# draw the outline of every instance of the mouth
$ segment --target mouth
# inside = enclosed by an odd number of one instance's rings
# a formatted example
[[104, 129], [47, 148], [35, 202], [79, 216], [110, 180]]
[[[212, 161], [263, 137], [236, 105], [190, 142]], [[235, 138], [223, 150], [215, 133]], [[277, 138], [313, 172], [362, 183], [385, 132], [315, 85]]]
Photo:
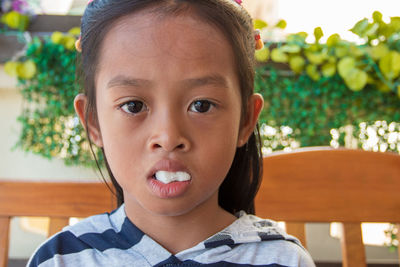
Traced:
[[192, 176], [188, 170], [184, 165], [177, 161], [169, 159], [162, 159], [156, 163], [150, 171], [147, 177], [154, 180], [158, 181], [163, 184], [168, 184], [176, 182], [187, 182], [192, 180]]
[[180, 162], [169, 159], [162, 159], [153, 166], [148, 174], [148, 185], [151, 193], [156, 196], [160, 198], [165, 199], [176, 198], [184, 195], [190, 188], [192, 181], [192, 175], [190, 171]]
[[188, 173], [184, 171], [179, 171], [175, 172], [167, 171], [160, 170], [153, 174], [152, 178], [163, 183], [164, 184], [168, 184], [174, 182], [181, 182], [190, 181], [191, 179], [191, 175]]

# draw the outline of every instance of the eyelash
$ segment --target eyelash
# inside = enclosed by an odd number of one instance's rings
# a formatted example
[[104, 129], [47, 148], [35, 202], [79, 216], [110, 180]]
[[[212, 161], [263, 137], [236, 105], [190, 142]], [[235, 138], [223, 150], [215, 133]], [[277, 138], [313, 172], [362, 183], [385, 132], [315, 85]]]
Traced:
[[[143, 111], [143, 109], [147, 110], [147, 106], [141, 101], [137, 100], [131, 100], [124, 103], [119, 106], [119, 109], [121, 109], [128, 114], [133, 115], [135, 115]], [[129, 108], [128, 105], [132, 103], [136, 103], [136, 104], [140, 103], [140, 105], [142, 105], [139, 111], [137, 112], [131, 112], [127, 109]]]
[[[210, 111], [210, 109], [212, 109], [216, 107], [216, 104], [214, 102], [204, 99], [200, 99], [193, 101], [190, 105], [189, 110], [197, 113], [205, 113]], [[203, 102], [203, 104], [206, 103], [210, 106], [209, 107], [207, 110], [208, 111], [202, 112], [192, 110], [192, 105], [194, 108], [194, 106], [196, 102]]]
[[[135, 115], [143, 111], [147, 110], [147, 106], [142, 101], [136, 100], [131, 100], [119, 105], [119, 109], [121, 109], [126, 113], [131, 115]], [[206, 99], [199, 99], [192, 102], [189, 107], [189, 110], [196, 113], [206, 113], [217, 106], [215, 103]], [[194, 105], [197, 103], [206, 104], [210, 106], [208, 106], [206, 111], [202, 112], [195, 110], [194, 111], [195, 107]], [[134, 102], [136, 105], [140, 104], [140, 110], [136, 112], [133, 112], [129, 111], [129, 104], [133, 104]]]

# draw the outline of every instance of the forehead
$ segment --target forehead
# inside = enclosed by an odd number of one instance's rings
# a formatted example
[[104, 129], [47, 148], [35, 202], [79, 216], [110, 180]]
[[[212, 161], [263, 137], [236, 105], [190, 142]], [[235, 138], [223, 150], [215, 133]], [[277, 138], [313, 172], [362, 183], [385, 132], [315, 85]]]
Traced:
[[99, 61], [99, 70], [121, 71], [125, 66], [130, 65], [130, 70], [135, 70], [139, 72], [144, 71], [144, 65], [153, 64], [154, 70], [164, 68], [167, 73], [173, 62], [175, 67], [180, 68], [187, 73], [189, 70], [195, 72], [198, 67], [200, 69], [205, 67], [216, 70], [221, 69], [225, 69], [235, 73], [234, 57], [231, 45], [223, 33], [215, 26], [202, 20], [196, 15], [190, 12], [186, 12], [178, 15], [165, 15], [147, 11], [142, 11], [125, 16], [115, 21], [102, 42]]

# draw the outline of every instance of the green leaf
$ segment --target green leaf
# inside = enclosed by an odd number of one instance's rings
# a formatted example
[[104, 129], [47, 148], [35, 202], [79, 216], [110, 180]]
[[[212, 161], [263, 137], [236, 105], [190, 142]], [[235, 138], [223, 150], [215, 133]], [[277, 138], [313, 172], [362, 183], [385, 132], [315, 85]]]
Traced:
[[255, 19], [253, 22], [254, 29], [260, 29], [260, 30], [267, 27], [268, 25], [268, 23], [263, 20], [259, 19]]
[[278, 48], [274, 48], [271, 52], [271, 59], [276, 62], [280, 63], [284, 63], [288, 62], [288, 55], [282, 51]]
[[281, 47], [280, 48], [282, 52], [291, 53], [299, 53], [301, 51], [301, 47], [299, 45], [293, 44], [286, 44], [288, 45], [284, 45]]
[[351, 44], [349, 48], [350, 55], [352, 55], [354, 57], [360, 57], [364, 55], [364, 50], [366, 49], [364, 49], [359, 46], [352, 44]]
[[371, 39], [375, 39], [377, 37], [376, 35], [377, 31], [379, 28], [379, 24], [377, 23], [371, 23], [373, 24], [368, 24], [368, 26], [364, 34], [366, 35], [364, 36], [370, 37], [374, 37]]
[[58, 31], [55, 31], [51, 36], [51, 38], [52, 42], [56, 44], [60, 44], [62, 43], [64, 38], [64, 34]]
[[314, 30], [315, 41], [318, 42], [319, 42], [319, 41], [323, 35], [324, 35], [322, 30], [321, 27], [316, 27]]
[[285, 20], [281, 19], [282, 20], [279, 20], [277, 24], [275, 26], [276, 28], [285, 29], [287, 26], [287, 22]]
[[16, 11], [12, 11], [7, 13], [2, 16], [1, 21], [9, 27], [16, 30], [25, 31], [28, 26], [29, 22], [29, 17], [25, 15], [21, 14]]
[[269, 49], [266, 47], [261, 48], [263, 49], [257, 50], [256, 49], [255, 56], [256, 60], [260, 62], [267, 62], [269, 58]]
[[339, 34], [335, 33], [328, 37], [326, 44], [330, 47], [334, 46], [339, 43], [341, 39]]
[[351, 71], [355, 68], [356, 61], [355, 60], [353, 57], [344, 57], [346, 58], [342, 58], [338, 63], [338, 71], [339, 75], [343, 78]]
[[346, 46], [340, 45], [342, 46], [338, 46], [334, 47], [335, 55], [339, 58], [341, 58], [347, 56], [349, 53], [349, 48]]
[[74, 37], [70, 36], [65, 36], [63, 40], [63, 45], [69, 50], [73, 50], [75, 49], [75, 45], [76, 39]]
[[75, 27], [71, 28], [68, 32], [70, 34], [75, 36], [79, 36], [80, 34], [80, 27]]
[[299, 32], [299, 33], [287, 35], [289, 36], [286, 39], [287, 43], [301, 43], [301, 44], [305, 43], [305, 39], [307, 38], [308, 34], [305, 32]]
[[20, 64], [17, 69], [18, 76], [23, 79], [31, 79], [36, 73], [36, 65], [31, 59]]
[[305, 52], [305, 54], [307, 58], [312, 64], [319, 65], [323, 63], [327, 58], [327, 54], [324, 52], [314, 53], [316, 52]]
[[323, 75], [325, 77], [333, 77], [331, 76], [335, 75], [336, 71], [336, 64], [334, 63], [327, 63], [325, 64], [321, 67], [322, 76]]
[[369, 23], [367, 18], [363, 18], [365, 19], [358, 21], [352, 29], [349, 30], [360, 37], [365, 37], [365, 33], [368, 27]]
[[382, 14], [378, 11], [374, 11], [372, 15], [374, 22], [381, 22], [382, 20]]
[[22, 63], [14, 61], [8, 61], [10, 62], [6, 62], [4, 66], [4, 71], [9, 75], [13, 77], [17, 77], [18, 73], [17, 72], [18, 66]]
[[387, 45], [388, 44], [382, 43], [377, 44], [379, 45], [373, 46], [369, 49], [371, 56], [374, 60], [377, 60], [382, 58], [388, 54], [389, 53], [389, 49]]
[[307, 65], [306, 70], [306, 72], [311, 79], [315, 81], [317, 81], [321, 79], [321, 77], [320, 73], [319, 73], [316, 65], [310, 64], [312, 65]]
[[394, 32], [396, 32], [400, 31], [400, 17], [391, 17], [390, 20], [390, 25], [392, 28]]
[[290, 67], [293, 71], [294, 72], [298, 74], [302, 72], [304, 69], [305, 63], [306, 63], [304, 58], [301, 56], [295, 56], [290, 58], [289, 63]]
[[343, 77], [346, 84], [351, 90], [355, 91], [359, 91], [363, 89], [367, 83], [368, 76], [366, 72], [356, 68], [354, 69], [353, 69], [347, 73], [346, 73], [345, 77]]
[[400, 72], [400, 53], [396, 51], [391, 51], [388, 53], [380, 59], [379, 63], [379, 67], [383, 74], [387, 79], [392, 80], [399, 76]]
[[332, 63], [336, 63], [337, 62], [337, 58], [334, 56], [328, 56], [327, 61], [327, 62]]

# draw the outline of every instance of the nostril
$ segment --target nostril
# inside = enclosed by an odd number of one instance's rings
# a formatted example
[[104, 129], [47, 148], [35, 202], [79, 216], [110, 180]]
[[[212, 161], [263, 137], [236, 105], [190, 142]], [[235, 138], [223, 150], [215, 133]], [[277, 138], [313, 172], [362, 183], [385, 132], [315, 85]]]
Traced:
[[152, 146], [155, 148], [159, 148], [163, 147], [159, 144], [157, 143]]
[[183, 144], [181, 144], [176, 147], [179, 149], [184, 149], [185, 147], [185, 145]]
[[175, 151], [173, 150], [185, 151], [190, 147], [189, 143], [185, 142], [186, 141], [178, 142], [174, 142], [170, 140], [157, 140], [159, 141], [150, 142], [149, 147], [149, 148], [153, 150], [157, 150], [161, 149], [167, 151]]

